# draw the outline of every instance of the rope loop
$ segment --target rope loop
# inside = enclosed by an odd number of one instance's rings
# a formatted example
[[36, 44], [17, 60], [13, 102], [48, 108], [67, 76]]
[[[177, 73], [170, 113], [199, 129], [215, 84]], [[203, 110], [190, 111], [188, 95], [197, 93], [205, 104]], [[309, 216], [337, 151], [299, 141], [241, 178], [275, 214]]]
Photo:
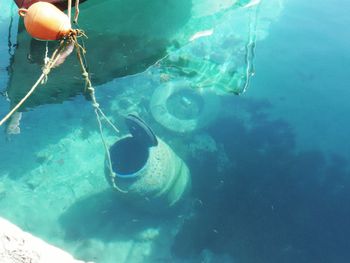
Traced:
[[12, 109], [7, 115], [0, 120], [0, 126], [1, 126], [19, 109], [23, 104], [32, 94], [40, 84], [44, 84], [47, 81], [48, 75], [60, 57], [61, 56], [60, 52], [61, 52], [66, 42], [62, 40], [52, 55], [48, 63], [43, 67], [42, 72], [42, 73], [36, 82], [27, 93]]
[[82, 75], [84, 77], [86, 89], [88, 91], [92, 101], [92, 105], [94, 109], [99, 127], [101, 137], [105, 150], [108, 162], [108, 166], [110, 173], [112, 184], [115, 189], [122, 193], [126, 193], [128, 192], [118, 187], [116, 183], [116, 175], [112, 168], [111, 159], [108, 146], [103, 133], [102, 125], [101, 121], [102, 117], [118, 134], [119, 131], [103, 112], [100, 107], [96, 100], [95, 94], [95, 90], [92, 85], [86, 65], [84, 64], [86, 51], [78, 42], [78, 37], [86, 37], [84, 31], [77, 29], [72, 29], [65, 37], [65, 38], [61, 40], [59, 45], [54, 52], [49, 60], [48, 59], [42, 69], [42, 73], [37, 81], [30, 90], [22, 99], [4, 118], [0, 120], [0, 126], [9, 118], [10, 118], [13, 113], [17, 111], [20, 106], [27, 100], [39, 85], [41, 83], [45, 83], [52, 68], [54, 68], [62, 53], [67, 45], [74, 43], [79, 63], [81, 67]]
[[47, 78], [47, 74], [48, 76], [51, 70], [51, 68], [47, 66], [45, 66], [42, 68], [42, 72]]
[[93, 102], [92, 105], [94, 108], [99, 108], [99, 103], [95, 102]]
[[70, 29], [67, 34], [66, 33], [63, 39], [74, 39], [74, 37], [79, 38], [81, 37], [88, 38], [84, 31], [80, 29]]
[[28, 11], [26, 8], [20, 8], [18, 11], [19, 16], [24, 17], [25, 17]]
[[89, 78], [89, 75], [87, 71], [83, 71], [85, 72], [82, 72], [82, 76], [85, 78]]

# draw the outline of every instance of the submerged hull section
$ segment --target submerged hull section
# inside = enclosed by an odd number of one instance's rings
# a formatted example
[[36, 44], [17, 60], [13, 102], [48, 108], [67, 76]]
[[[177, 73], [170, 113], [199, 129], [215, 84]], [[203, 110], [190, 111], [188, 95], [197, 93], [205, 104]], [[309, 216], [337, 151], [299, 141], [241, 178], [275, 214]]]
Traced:
[[[89, 69], [94, 87], [117, 78], [141, 72], [152, 66], [152, 78], [159, 77], [161, 83], [186, 79], [191, 82], [191, 87], [197, 89], [207, 89], [224, 95], [228, 93], [240, 94], [245, 91], [249, 83], [249, 79], [254, 73], [253, 61], [255, 52], [255, 41], [266, 37], [270, 23], [278, 18], [283, 5], [281, 0], [260, 1], [252, 0], [220, 0], [216, 1], [184, 0], [135, 0], [131, 1], [117, 0], [88, 0], [80, 6], [79, 26], [86, 32], [88, 38], [85, 42]], [[45, 53], [45, 43], [30, 38], [21, 24], [18, 36], [18, 46], [14, 59], [12, 76], [8, 91], [12, 106], [22, 98], [40, 75]], [[52, 71], [45, 86], [37, 90], [27, 102], [22, 106], [21, 111], [43, 104], [62, 102], [84, 91], [84, 84], [75, 54], [71, 55], [64, 64]], [[57, 43], [51, 42], [49, 46], [50, 56]]]
[[[136, 0], [129, 3], [122, 1], [89, 1], [80, 6], [79, 26], [84, 30], [88, 37], [85, 41], [86, 45], [88, 64], [94, 86], [110, 81], [115, 78], [144, 71], [148, 67], [153, 64], [166, 53], [166, 49], [176, 34], [186, 23], [190, 16], [191, 0], [170, 1], [166, 2], [159, 0], [146, 1], [142, 0]], [[41, 73], [45, 52], [45, 42], [38, 41], [31, 38], [24, 29], [23, 23], [21, 23], [18, 35], [18, 46], [14, 59], [13, 67], [14, 71], [8, 89], [8, 93], [12, 106], [19, 101], [35, 82]], [[84, 91], [84, 84], [76, 57], [74, 53], [59, 67], [52, 70], [46, 85], [39, 88], [22, 107], [21, 111], [39, 105], [49, 103], [59, 103]], [[49, 57], [58, 43], [49, 42]]]

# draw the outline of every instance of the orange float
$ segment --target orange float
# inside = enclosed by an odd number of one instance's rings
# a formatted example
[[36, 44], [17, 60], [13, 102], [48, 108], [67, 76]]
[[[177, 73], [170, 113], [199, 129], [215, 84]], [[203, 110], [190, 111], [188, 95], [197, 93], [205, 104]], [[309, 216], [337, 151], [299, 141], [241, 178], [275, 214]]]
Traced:
[[44, 2], [37, 2], [32, 5], [27, 9], [23, 8], [19, 9], [19, 15], [24, 17], [24, 21], [25, 27], [28, 33], [33, 37], [40, 40], [57, 40], [61, 39], [69, 34], [72, 30], [70, 21], [67, 15], [55, 6], [52, 4]]

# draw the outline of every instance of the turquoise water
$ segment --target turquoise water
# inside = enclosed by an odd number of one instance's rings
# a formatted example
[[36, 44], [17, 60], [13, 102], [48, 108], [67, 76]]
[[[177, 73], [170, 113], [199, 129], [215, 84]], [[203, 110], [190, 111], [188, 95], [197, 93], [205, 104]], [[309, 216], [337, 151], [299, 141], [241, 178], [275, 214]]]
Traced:
[[[242, 25], [249, 14], [235, 8], [210, 14], [210, 1], [182, 1], [178, 7], [179, 14], [167, 32], [162, 25], [164, 44], [150, 32], [133, 43], [133, 38], [120, 38], [128, 45], [133, 44], [136, 64], [129, 53], [122, 51], [116, 55], [126, 66], [133, 65], [132, 69], [118, 70], [116, 58], [116, 70], [97, 78], [100, 71], [96, 69], [95, 81], [100, 84], [96, 89], [97, 98], [105, 112], [122, 130], [119, 136], [104, 123], [107, 142], [111, 144], [128, 132], [122, 116], [132, 112], [140, 115], [189, 167], [192, 180], [191, 196], [187, 198], [186, 208], [179, 209], [170, 215], [156, 215], [125, 205], [107, 182], [104, 173], [104, 152], [93, 110], [78, 88], [68, 95], [59, 93], [36, 97], [23, 112], [20, 126], [21, 134], [7, 135], [5, 131], [0, 139], [0, 216], [7, 218], [24, 229], [72, 253], [76, 258], [98, 262], [220, 262], [264, 263], [271, 262], [349, 262], [349, 158], [348, 135], [350, 131], [347, 115], [350, 111], [348, 96], [350, 60], [350, 34], [348, 30], [350, 5], [346, 0], [330, 1], [265, 1], [260, 8], [254, 63], [255, 73], [246, 92], [239, 96], [223, 93], [221, 74], [233, 59], [237, 69], [244, 67], [244, 56], [247, 32], [246, 24]], [[170, 96], [169, 112], [177, 117], [169, 122], [169, 115], [156, 108], [163, 93], [169, 86], [184, 87], [194, 84], [208, 83], [208, 79], [216, 81], [207, 86], [200, 87], [202, 102], [186, 89], [182, 98]], [[10, 16], [0, 19], [1, 44], [0, 77], [1, 90], [5, 90], [9, 75], [5, 68], [9, 62], [7, 39]], [[69, 80], [67, 71], [56, 69], [52, 78], [65, 84], [64, 89], [80, 81], [76, 72], [74, 82]], [[151, 54], [146, 61], [137, 52], [145, 41], [158, 44], [156, 49], [147, 49], [144, 54]], [[13, 64], [14, 77], [18, 78], [26, 70], [35, 77], [31, 70], [38, 66], [32, 63], [30, 69], [23, 69], [20, 64]], [[204, 109], [209, 109], [194, 126], [184, 116], [194, 116]], [[1, 116], [5, 115], [11, 104], [5, 97], [0, 97]], [[26, 61], [27, 46], [23, 45], [18, 47], [17, 61]], [[94, 57], [100, 54], [88, 45], [87, 56], [93, 68]], [[186, 45], [188, 39], [199, 31], [209, 35]], [[12, 85], [33, 82], [28, 77], [12, 81]], [[178, 56], [190, 57], [189, 62], [173, 63]], [[170, 58], [148, 68], [167, 53], [171, 54]], [[177, 42], [175, 46], [167, 41], [168, 35], [173, 35]], [[112, 40], [103, 44], [119, 50]], [[236, 29], [245, 40], [230, 34]], [[50, 77], [46, 89], [54, 90]], [[211, 88], [214, 84], [221, 91], [217, 94]], [[28, 39], [22, 32], [18, 39]], [[224, 6], [232, 1], [220, 1]], [[109, 61], [107, 56], [97, 61]], [[184, 120], [172, 125], [176, 119]], [[131, 21], [138, 21], [136, 14]], [[155, 8], [161, 8], [155, 0]]]

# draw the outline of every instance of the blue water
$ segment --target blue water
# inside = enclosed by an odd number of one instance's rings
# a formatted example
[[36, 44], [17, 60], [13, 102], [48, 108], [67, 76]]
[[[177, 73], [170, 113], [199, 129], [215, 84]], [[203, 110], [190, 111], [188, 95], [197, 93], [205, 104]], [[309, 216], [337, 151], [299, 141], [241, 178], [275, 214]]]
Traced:
[[[114, 205], [117, 201], [103, 175], [104, 154], [91, 107], [81, 95], [62, 104], [41, 105], [23, 115], [21, 134], [9, 138], [4, 134], [0, 140], [0, 214], [29, 231], [69, 251], [79, 258], [99, 262], [119, 262], [116, 257], [132, 246], [130, 242], [134, 241], [139, 247], [121, 262], [140, 262], [140, 250], [151, 252], [142, 259], [148, 262], [168, 262], [309, 263], [346, 263], [350, 261], [350, 181], [348, 137], [350, 133], [349, 115], [350, 59], [349, 2], [345, 0], [303, 1], [284, 1], [284, 8], [278, 20], [271, 23], [267, 37], [256, 43], [255, 74], [248, 90], [241, 96], [221, 96], [221, 111], [212, 123], [203, 130], [181, 135], [167, 130], [154, 120], [148, 107], [148, 99], [157, 83], [144, 74], [118, 79], [101, 86], [97, 92], [97, 98], [114, 121], [121, 122], [120, 114], [131, 108], [139, 113], [188, 165], [192, 176], [191, 208], [171, 217], [160, 217], [132, 211], [127, 207]], [[196, 148], [193, 155], [188, 149], [196, 139], [209, 137], [217, 149]], [[151, 246], [146, 245], [147, 238], [140, 240], [139, 234], [145, 227], [161, 231]], [[3, 116], [8, 108], [8, 102], [1, 97], [0, 108]], [[107, 131], [109, 141], [115, 140], [115, 135]], [[9, 59], [2, 49], [1, 58]], [[128, 100], [128, 96], [136, 96], [136, 100]]]

